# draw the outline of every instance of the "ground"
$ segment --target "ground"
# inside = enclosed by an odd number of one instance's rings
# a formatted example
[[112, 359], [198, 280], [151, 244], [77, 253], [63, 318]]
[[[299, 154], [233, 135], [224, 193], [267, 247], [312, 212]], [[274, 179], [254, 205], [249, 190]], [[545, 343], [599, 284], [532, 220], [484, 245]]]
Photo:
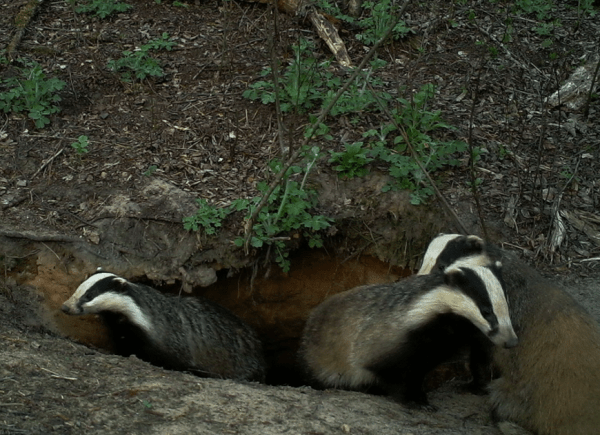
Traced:
[[[386, 163], [373, 162], [366, 178], [341, 179], [327, 161], [328, 153], [365, 138], [362, 134], [390, 121], [376, 108], [325, 118], [332, 140], [317, 137], [309, 143], [326, 152], [311, 172], [307, 183], [320, 192], [315, 211], [336, 220], [324, 235], [325, 249], [309, 254], [303, 236], [291, 231], [287, 244], [294, 249], [291, 272], [282, 274], [268, 249], [243, 251], [231, 242], [245, 231], [242, 212], [229, 217], [216, 237], [183, 230], [182, 219], [195, 213], [197, 197], [219, 207], [257, 195], [259, 182], [274, 179], [267, 163], [300, 145], [309, 116], [305, 113], [286, 114], [280, 129], [274, 104], [265, 105], [242, 95], [274, 58], [286, 67], [302, 37], [313, 42], [312, 55], [319, 61], [333, 58], [326, 44], [318, 37], [303, 8], [299, 14], [278, 13], [277, 30], [268, 4], [213, 0], [190, 2], [131, 0], [131, 10], [102, 18], [75, 12], [72, 1], [36, 1], [0, 1], [1, 78], [17, 77], [30, 60], [40, 64], [46, 76], [64, 80], [59, 112], [51, 115], [47, 127], [37, 128], [25, 113], [4, 113], [0, 133], [0, 252], [4, 273], [0, 322], [2, 326], [0, 433], [68, 433], [83, 429], [88, 433], [191, 433], [259, 432], [348, 433], [499, 433], [489, 422], [484, 398], [460, 393], [452, 382], [431, 393], [440, 414], [410, 412], [384, 398], [345, 393], [200, 380], [186, 374], [165, 372], [134, 359], [124, 359], [76, 344], [63, 337], [83, 324], [75, 321], [68, 330], [58, 308], [80, 280], [100, 265], [131, 278], [143, 279], [172, 291], [181, 288], [213, 297], [253, 324], [274, 344], [296, 339], [308, 310], [320, 297], [358, 284], [396, 279], [414, 269], [429, 239], [439, 231], [457, 231], [454, 220], [435, 198], [413, 207], [406, 192], [382, 192], [388, 180]], [[435, 94], [425, 108], [439, 111], [452, 130], [435, 130], [431, 140], [468, 140], [482, 152], [472, 172], [466, 152], [456, 156], [460, 164], [433, 175], [439, 187], [466, 229], [517, 250], [532, 264], [563, 281], [597, 318], [600, 239], [598, 210], [600, 133], [597, 97], [588, 106], [554, 104], [551, 97], [580, 65], [595, 66], [599, 20], [576, 9], [578, 2], [561, 2], [552, 13], [559, 21], [519, 12], [509, 3], [431, 1], [424, 4], [410, 3], [403, 17], [413, 32], [380, 48], [377, 56], [388, 63], [374, 73], [390, 96], [411, 100], [426, 83], [435, 84]], [[107, 63], [166, 34], [176, 45], [169, 51], [155, 52], [165, 75], [126, 83]], [[356, 39], [356, 25], [336, 24], [355, 66], [370, 49]], [[328, 70], [343, 81], [352, 72], [333, 61]], [[88, 153], [79, 153], [70, 145], [83, 135], [89, 138]], [[247, 398], [266, 407], [249, 412]], [[269, 324], [274, 311], [288, 317]], [[476, 177], [477, 196], [468, 188]], [[102, 346], [88, 337], [79, 341]]]

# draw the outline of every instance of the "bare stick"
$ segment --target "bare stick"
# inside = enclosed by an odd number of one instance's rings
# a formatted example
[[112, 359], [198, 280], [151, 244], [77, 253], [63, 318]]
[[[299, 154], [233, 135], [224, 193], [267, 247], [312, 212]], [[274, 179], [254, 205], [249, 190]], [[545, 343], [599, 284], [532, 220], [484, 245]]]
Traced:
[[476, 206], [484, 238], [488, 239], [487, 227], [486, 226], [479, 198], [479, 192], [476, 185], [475, 166], [472, 135], [476, 103], [479, 95], [479, 88], [481, 73], [485, 63], [482, 63], [476, 77], [475, 87], [473, 94], [471, 110], [469, 120], [469, 125], [467, 142], [468, 144], [470, 156], [470, 166], [469, 170], [471, 183], [471, 189]]
[[64, 147], [63, 147], [53, 156], [47, 159], [37, 171], [32, 175], [31, 179], [35, 178], [41, 171], [45, 168], [56, 158], [64, 151]]
[[600, 58], [599, 56], [596, 66], [592, 79], [589, 91], [584, 110], [584, 116], [586, 119], [589, 115], [589, 109], [590, 103], [598, 74], [600, 66]]
[[282, 160], [285, 160], [284, 128], [282, 120], [282, 116], [280, 102], [280, 95], [279, 74], [277, 58], [275, 51], [275, 40], [279, 37], [278, 14], [277, 0], [273, 0], [271, 4], [271, 8], [273, 16], [273, 31], [271, 40], [269, 44], [270, 45], [271, 67], [273, 75], [274, 90], [275, 96], [276, 116], [278, 132], [278, 139], [280, 144], [281, 156]]

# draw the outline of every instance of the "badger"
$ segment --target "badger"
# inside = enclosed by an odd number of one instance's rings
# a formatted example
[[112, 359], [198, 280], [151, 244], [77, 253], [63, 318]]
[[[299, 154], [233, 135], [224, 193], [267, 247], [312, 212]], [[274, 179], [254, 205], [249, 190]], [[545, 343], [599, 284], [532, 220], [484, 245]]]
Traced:
[[304, 328], [299, 354], [305, 369], [317, 386], [369, 391], [371, 387], [379, 388], [407, 406], [432, 410], [423, 388], [423, 380], [427, 373], [466, 346], [485, 341], [503, 347], [514, 347], [518, 341], [511, 324], [500, 278], [500, 263], [489, 267], [452, 267], [435, 274], [410, 277], [396, 283], [361, 286], [330, 297], [312, 311]]
[[135, 355], [142, 360], [167, 369], [189, 371], [201, 376], [263, 382], [265, 378], [265, 365], [261, 342], [253, 329], [226, 309], [208, 300], [192, 297], [181, 297], [166, 295], [148, 286], [131, 282], [112, 273], [101, 272], [93, 275], [83, 282], [69, 299], [62, 305], [62, 311], [71, 315], [98, 314], [106, 325], [116, 353], [123, 356]]
[[[490, 264], [499, 260], [504, 264], [503, 275], [512, 321], [520, 342], [516, 348], [508, 350], [494, 347], [492, 357], [493, 368], [498, 377], [489, 386], [493, 418], [497, 421], [510, 420], [539, 435], [590, 435], [600, 433], [600, 325], [565, 290], [544, 278], [536, 271], [510, 253], [485, 242], [477, 260], [475, 252], [467, 248], [464, 235], [442, 235], [431, 243], [436, 248], [431, 252], [438, 258], [425, 258], [420, 273], [436, 272], [441, 268], [469, 261], [480, 264], [486, 261]], [[448, 249], [440, 248], [446, 242]]]

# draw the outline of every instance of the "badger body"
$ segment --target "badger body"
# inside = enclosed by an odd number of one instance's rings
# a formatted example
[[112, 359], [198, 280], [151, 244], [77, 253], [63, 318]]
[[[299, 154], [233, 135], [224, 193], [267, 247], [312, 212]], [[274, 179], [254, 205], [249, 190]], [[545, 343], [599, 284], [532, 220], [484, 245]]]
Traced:
[[517, 339], [511, 325], [501, 285], [496, 271], [481, 268], [454, 268], [432, 275], [414, 276], [393, 284], [361, 286], [332, 296], [312, 311], [307, 321], [301, 342], [300, 355], [309, 375], [320, 386], [366, 391], [373, 386], [381, 388], [399, 401], [409, 406], [429, 407], [423, 387], [423, 381], [426, 374], [438, 365], [473, 343], [490, 342], [503, 346], [515, 346]]
[[[600, 325], [566, 291], [543, 277], [539, 273], [511, 254], [492, 245], [485, 244], [477, 263], [500, 261], [504, 264], [503, 277], [513, 324], [520, 341], [519, 346], [509, 350], [494, 347], [492, 358], [494, 369], [500, 376], [490, 383], [490, 397], [493, 417], [497, 420], [511, 420], [539, 435], [594, 435], [600, 433]], [[459, 245], [452, 247], [454, 258], [441, 250], [437, 261], [430, 258], [422, 264], [434, 264], [432, 270], [446, 267], [450, 264], [464, 264], [466, 258], [474, 256], [472, 251], [457, 249], [465, 236], [454, 235]]]
[[265, 366], [261, 343], [253, 329], [223, 307], [204, 299], [189, 297], [167, 296], [148, 286], [134, 283], [110, 273], [96, 273], [81, 284], [75, 292], [62, 306], [62, 311], [70, 315], [99, 314], [107, 327], [116, 353], [123, 356], [133, 355], [152, 364], [168, 369], [189, 371], [202, 376], [254, 381], [265, 381]]

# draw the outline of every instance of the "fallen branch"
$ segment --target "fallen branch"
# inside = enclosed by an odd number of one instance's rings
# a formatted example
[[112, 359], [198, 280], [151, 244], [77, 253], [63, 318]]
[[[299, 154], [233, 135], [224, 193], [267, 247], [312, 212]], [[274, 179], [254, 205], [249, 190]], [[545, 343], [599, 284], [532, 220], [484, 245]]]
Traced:
[[47, 159], [36, 172], [32, 175], [31, 179], [35, 178], [39, 173], [43, 170], [55, 159], [64, 151], [64, 147], [63, 147], [53, 156]]
[[79, 243], [83, 242], [82, 238], [69, 236], [58, 234], [37, 234], [33, 232], [29, 231], [22, 231], [4, 230], [0, 229], [0, 236], [11, 238], [17, 238], [26, 239], [38, 242], [56, 242], [75, 243]]

